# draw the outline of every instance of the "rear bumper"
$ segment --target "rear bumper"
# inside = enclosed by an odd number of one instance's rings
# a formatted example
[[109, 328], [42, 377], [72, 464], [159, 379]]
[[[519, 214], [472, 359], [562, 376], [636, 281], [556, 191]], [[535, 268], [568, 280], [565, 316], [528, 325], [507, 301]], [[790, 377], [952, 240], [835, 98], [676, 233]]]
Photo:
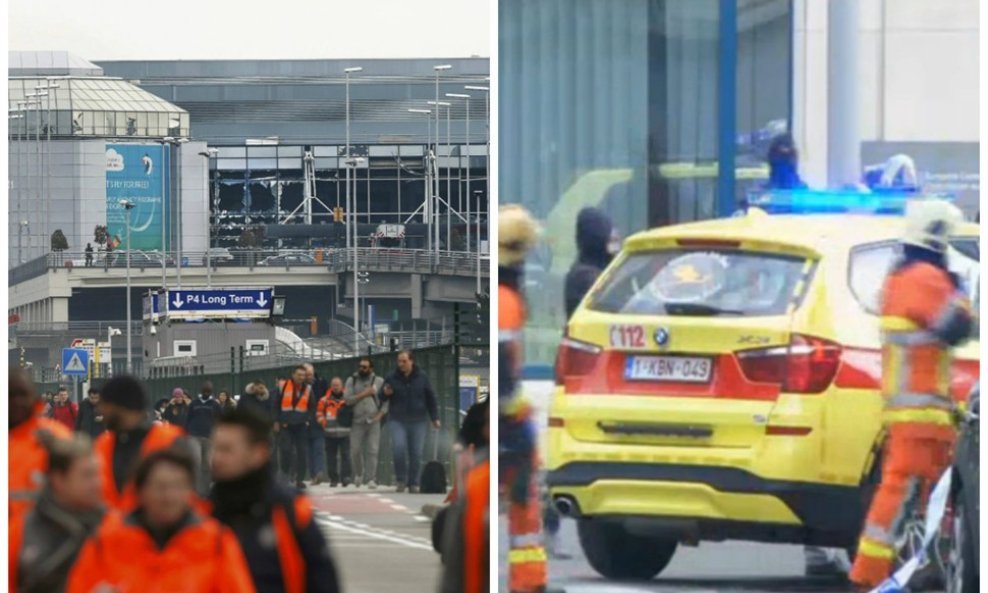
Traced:
[[766, 479], [739, 468], [711, 466], [616, 462], [571, 462], [547, 473], [546, 480], [552, 497], [569, 496], [574, 500], [582, 516], [618, 519], [636, 517], [659, 527], [664, 523], [671, 528], [682, 522], [686, 531], [696, 531], [699, 539], [752, 539], [766, 541], [802, 542], [823, 545], [849, 545], [859, 533], [865, 512], [861, 489], [854, 487]]

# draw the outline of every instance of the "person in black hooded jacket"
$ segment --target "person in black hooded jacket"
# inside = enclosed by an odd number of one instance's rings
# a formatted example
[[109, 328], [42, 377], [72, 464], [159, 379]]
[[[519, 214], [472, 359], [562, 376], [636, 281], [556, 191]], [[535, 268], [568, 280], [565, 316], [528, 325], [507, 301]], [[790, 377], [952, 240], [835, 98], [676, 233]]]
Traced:
[[578, 257], [566, 275], [564, 295], [567, 319], [572, 316], [574, 311], [601, 273], [611, 261], [616, 251], [616, 240], [613, 223], [608, 215], [598, 208], [588, 207], [579, 212], [576, 225], [576, 241], [579, 253]]

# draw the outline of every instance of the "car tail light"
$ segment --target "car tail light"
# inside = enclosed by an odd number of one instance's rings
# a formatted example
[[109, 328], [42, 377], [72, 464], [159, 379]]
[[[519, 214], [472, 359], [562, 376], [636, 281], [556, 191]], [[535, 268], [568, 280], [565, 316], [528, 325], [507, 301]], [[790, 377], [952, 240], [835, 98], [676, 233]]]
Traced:
[[737, 357], [743, 373], [751, 381], [755, 382], [780, 384], [784, 392], [799, 393], [820, 393], [832, 383], [841, 361], [841, 348], [839, 344], [819, 338], [797, 334], [793, 334], [788, 345], [737, 352]]
[[565, 336], [560, 343], [557, 351], [556, 368], [556, 385], [564, 385], [566, 377], [577, 377], [589, 374], [593, 369], [602, 351], [600, 347], [573, 339]]

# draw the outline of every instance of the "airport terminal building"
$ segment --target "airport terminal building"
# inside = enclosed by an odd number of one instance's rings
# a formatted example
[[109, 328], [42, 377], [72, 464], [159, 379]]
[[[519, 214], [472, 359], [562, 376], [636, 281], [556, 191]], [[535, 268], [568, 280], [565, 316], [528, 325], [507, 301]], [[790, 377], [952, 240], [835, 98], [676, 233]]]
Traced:
[[[454, 302], [474, 303], [478, 287], [487, 278], [488, 59], [246, 61], [92, 62], [64, 52], [11, 52], [9, 58], [10, 223], [8, 228], [10, 317], [22, 337], [33, 331], [60, 331], [70, 326], [124, 317], [126, 289], [122, 250], [132, 246], [132, 315], [140, 320], [142, 295], [164, 285], [247, 286], [260, 282], [287, 297], [284, 320], [319, 335], [347, 326], [352, 333], [354, 287], [360, 281], [361, 330], [412, 324], [431, 329], [451, 316]], [[364, 260], [356, 276], [347, 256], [348, 227], [355, 229], [357, 246], [378, 257]], [[233, 253], [234, 260], [214, 259], [206, 270], [207, 247], [210, 254]], [[346, 203], [348, 176], [352, 201]], [[392, 247], [407, 253], [384, 252]]]

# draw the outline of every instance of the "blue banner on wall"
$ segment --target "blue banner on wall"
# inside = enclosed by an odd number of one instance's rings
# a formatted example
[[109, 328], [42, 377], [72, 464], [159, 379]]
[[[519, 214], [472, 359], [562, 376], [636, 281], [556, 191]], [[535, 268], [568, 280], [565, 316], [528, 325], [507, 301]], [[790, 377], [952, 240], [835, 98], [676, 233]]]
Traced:
[[131, 213], [131, 248], [137, 250], [163, 250], [162, 240], [163, 226], [166, 222], [167, 201], [163, 197], [168, 195], [167, 178], [163, 147], [156, 144], [106, 144], [106, 191], [107, 223], [109, 239], [114, 249], [126, 249], [126, 212], [119, 202], [124, 199], [133, 202], [135, 206]]

